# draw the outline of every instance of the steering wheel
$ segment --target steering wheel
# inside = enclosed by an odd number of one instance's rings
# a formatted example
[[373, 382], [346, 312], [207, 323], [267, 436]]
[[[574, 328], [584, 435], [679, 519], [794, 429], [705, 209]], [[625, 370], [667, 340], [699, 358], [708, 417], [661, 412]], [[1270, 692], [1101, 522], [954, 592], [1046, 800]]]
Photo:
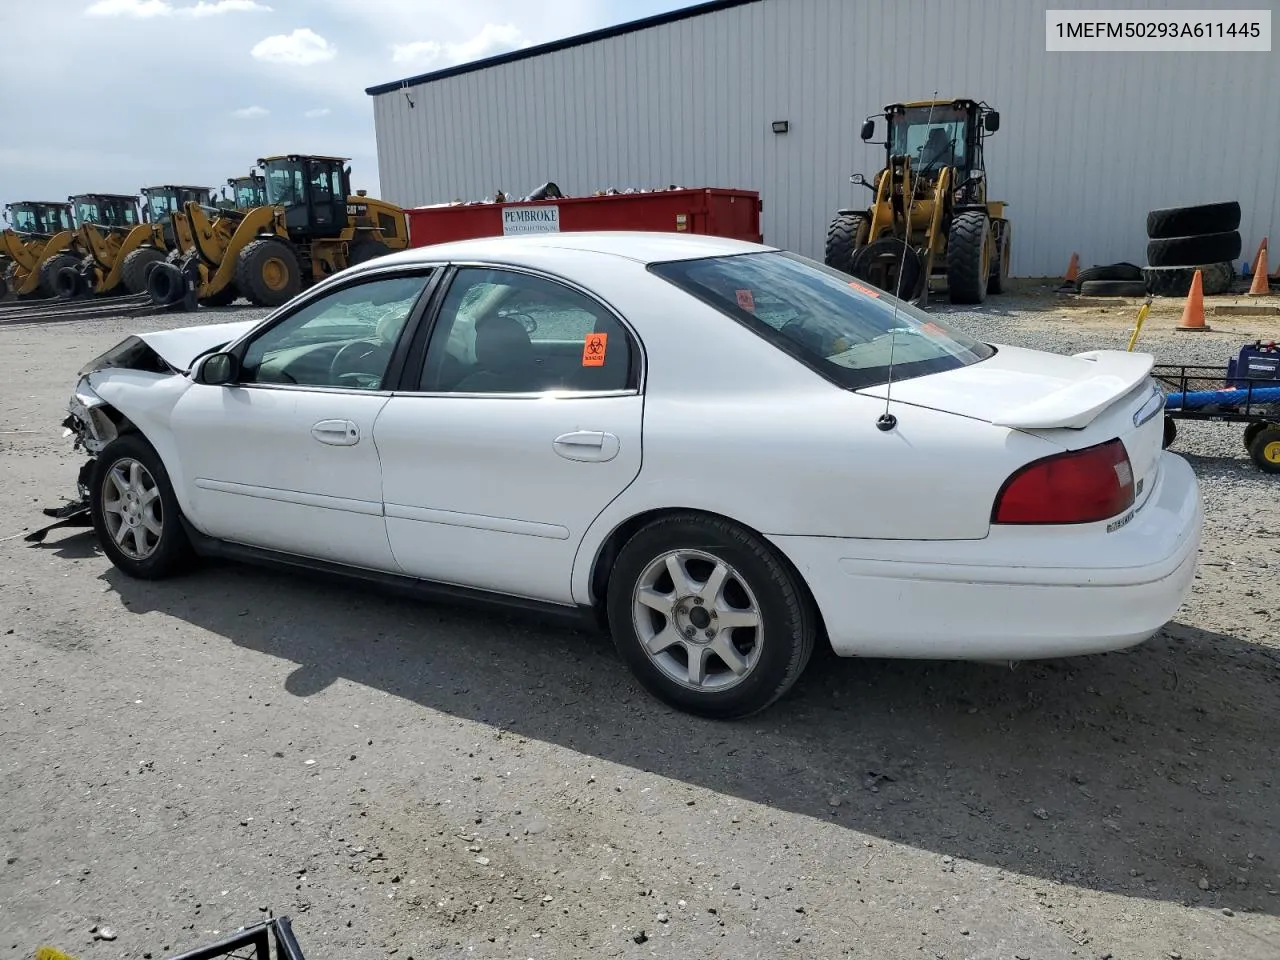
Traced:
[[506, 312], [498, 315], [508, 318], [514, 319], [521, 323], [525, 328], [527, 333], [531, 335], [539, 328], [537, 322], [533, 317], [521, 312]]
[[354, 380], [357, 386], [365, 385], [361, 381], [378, 381], [384, 375], [390, 352], [388, 346], [381, 341], [360, 339], [347, 343], [336, 352], [330, 364], [329, 377], [332, 383], [346, 383]]

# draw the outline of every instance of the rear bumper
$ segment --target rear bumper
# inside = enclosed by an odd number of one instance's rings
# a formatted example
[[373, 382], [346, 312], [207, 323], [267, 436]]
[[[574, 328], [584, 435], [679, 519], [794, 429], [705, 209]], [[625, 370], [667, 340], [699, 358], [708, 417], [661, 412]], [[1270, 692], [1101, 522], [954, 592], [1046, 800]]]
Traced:
[[840, 656], [981, 660], [1014, 660], [1079, 655], [1120, 649], [1144, 642], [1172, 618], [1188, 594], [1194, 577], [1203, 516], [1199, 487], [1193, 471], [1183, 458], [1164, 452], [1154, 488], [1128, 522], [1108, 533], [1106, 523], [1066, 528], [993, 528], [987, 539], [967, 541], [886, 541], [776, 536], [770, 539], [791, 559], [808, 584], [821, 611], [833, 649]]

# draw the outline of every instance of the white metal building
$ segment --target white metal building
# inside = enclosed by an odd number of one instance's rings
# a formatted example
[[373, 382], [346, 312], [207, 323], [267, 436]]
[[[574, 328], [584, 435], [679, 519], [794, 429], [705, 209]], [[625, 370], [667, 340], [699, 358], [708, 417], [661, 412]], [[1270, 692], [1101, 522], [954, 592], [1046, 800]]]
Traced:
[[[1280, 143], [1274, 105], [1280, 62], [1277, 52], [1046, 52], [1046, 10], [1066, 4], [1034, 0], [718, 0], [649, 19], [372, 88], [382, 196], [404, 206], [484, 198], [501, 189], [519, 196], [550, 179], [571, 197], [611, 187], [677, 185], [745, 188], [762, 193], [765, 241], [820, 259], [832, 212], [871, 196], [848, 182], [851, 172], [873, 173], [883, 163], [883, 149], [858, 140], [860, 121], [890, 102], [963, 96], [988, 102], [1001, 113], [1001, 129], [986, 142], [992, 197], [1010, 202], [1015, 276], [1060, 276], [1074, 250], [1085, 265], [1123, 260], [1145, 264], [1145, 214], [1148, 208], [1238, 198], [1245, 258], [1267, 232], [1280, 234]], [[1124, 8], [1161, 10], [1195, 5], [1166, 0], [1126, 0]], [[1076, 1], [1073, 6], [1109, 9], [1116, 4]], [[773, 122], [784, 120], [789, 132], [773, 133]]]

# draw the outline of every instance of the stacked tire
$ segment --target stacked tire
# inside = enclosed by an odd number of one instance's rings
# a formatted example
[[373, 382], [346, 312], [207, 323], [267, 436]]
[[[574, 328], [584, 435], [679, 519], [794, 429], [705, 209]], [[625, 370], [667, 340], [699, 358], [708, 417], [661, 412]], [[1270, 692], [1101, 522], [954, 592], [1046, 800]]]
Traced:
[[1151, 210], [1147, 217], [1147, 266], [1142, 270], [1147, 292], [1155, 296], [1184, 297], [1189, 293], [1196, 270], [1201, 271], [1203, 294], [1208, 295], [1228, 293], [1235, 276], [1234, 261], [1240, 256], [1242, 245], [1240, 233], [1241, 208], [1237, 200]]

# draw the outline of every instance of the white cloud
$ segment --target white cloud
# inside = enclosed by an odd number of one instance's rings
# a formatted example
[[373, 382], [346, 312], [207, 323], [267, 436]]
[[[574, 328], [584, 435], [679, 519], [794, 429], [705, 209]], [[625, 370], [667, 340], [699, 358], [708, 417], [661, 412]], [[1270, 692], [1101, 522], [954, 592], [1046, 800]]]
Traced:
[[321, 118], [329, 115], [331, 112], [330, 108], [323, 107], [319, 108], [309, 109], [304, 112], [303, 116], [310, 119]]
[[252, 0], [198, 0], [197, 4], [186, 6], [175, 6], [168, 0], [98, 0], [83, 11], [87, 17], [119, 17], [124, 16], [143, 19], [176, 15], [200, 18], [235, 12], [266, 12], [273, 8]]
[[488, 23], [471, 39], [459, 42], [416, 41], [392, 46], [392, 62], [397, 63], [409, 63], [445, 66], [467, 62], [504, 52], [529, 46], [530, 42], [516, 25], [509, 23], [498, 24]]
[[331, 60], [336, 56], [337, 49], [323, 37], [306, 27], [296, 29], [289, 35], [275, 35], [265, 38], [252, 48], [251, 55], [256, 59], [264, 62], [300, 66], [307, 66]]
[[244, 108], [236, 109], [231, 112], [232, 116], [238, 119], [257, 119], [269, 115], [270, 111], [260, 106], [254, 105]]

